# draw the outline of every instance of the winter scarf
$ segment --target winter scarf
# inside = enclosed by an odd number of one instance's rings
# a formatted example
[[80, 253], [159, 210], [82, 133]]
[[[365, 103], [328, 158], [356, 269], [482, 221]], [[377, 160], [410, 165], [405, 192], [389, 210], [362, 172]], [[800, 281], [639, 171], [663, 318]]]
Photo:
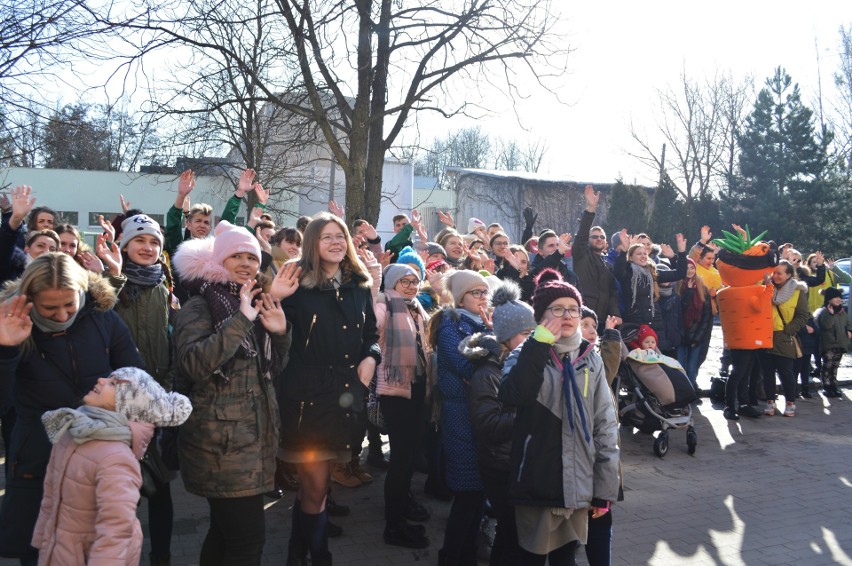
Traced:
[[[224, 326], [240, 309], [240, 300], [239, 293], [242, 286], [234, 282], [222, 283], [205, 282], [200, 288], [200, 292], [207, 302], [213, 316], [216, 332], [221, 331]], [[259, 355], [253, 347], [255, 335], [255, 324], [243, 339], [234, 357], [244, 359], [253, 358]]]
[[773, 305], [781, 305], [791, 298], [797, 287], [797, 279], [791, 278], [780, 287], [775, 286], [773, 293], [773, 300], [772, 298]]
[[632, 262], [628, 262], [631, 268], [631, 288], [633, 297], [631, 307], [635, 306], [638, 290], [643, 286], [647, 286], [650, 297], [649, 302], [651, 309], [652, 318], [655, 312], [655, 303], [653, 295], [654, 291], [654, 285], [653, 278], [649, 269], [640, 266]]
[[62, 408], [44, 413], [41, 418], [51, 444], [57, 444], [67, 430], [76, 444], [83, 444], [92, 440], [123, 441], [130, 447], [132, 440], [131, 430], [127, 417], [119, 413], [98, 407], [83, 405], [77, 409], [67, 408]]
[[77, 316], [82, 310], [86, 303], [86, 292], [80, 289], [79, 293], [78, 306], [76, 312], [67, 320], [63, 322], [57, 322], [41, 316], [38, 312], [36, 308], [32, 308], [30, 312], [30, 317], [34, 324], [44, 333], [51, 334], [63, 332], [72, 326], [75, 321]]
[[419, 358], [424, 355], [422, 351], [418, 352], [416, 316], [423, 311], [416, 299], [407, 300], [399, 293], [393, 290], [385, 290], [388, 316], [384, 334], [385, 342], [383, 352], [383, 362], [386, 369], [386, 379], [388, 383], [397, 386], [407, 386], [415, 379]]
[[147, 266], [143, 266], [128, 260], [124, 263], [123, 272], [127, 277], [128, 281], [123, 290], [123, 294], [126, 294], [127, 298], [133, 301], [139, 297], [141, 290], [157, 286], [161, 284], [165, 281], [166, 277], [164, 273], [162, 264], [158, 262], [152, 265]]
[[578, 407], [585, 439], [587, 443], [591, 443], [591, 439], [584, 406], [581, 399], [582, 395], [578, 387], [572, 361], [579, 355], [579, 350], [582, 340], [582, 336], [579, 329], [570, 337], [562, 337], [554, 345], [557, 354], [556, 358], [557, 366], [562, 370], [563, 380], [563, 389], [567, 416], [570, 429], [573, 433], [575, 428], [574, 415], [572, 407], [575, 403]]

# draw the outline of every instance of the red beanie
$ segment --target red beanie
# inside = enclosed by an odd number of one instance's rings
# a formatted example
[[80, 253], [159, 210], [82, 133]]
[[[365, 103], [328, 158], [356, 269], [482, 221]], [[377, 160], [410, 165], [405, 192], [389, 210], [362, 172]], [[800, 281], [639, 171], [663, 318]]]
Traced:
[[564, 281], [561, 276], [556, 270], [548, 268], [542, 271], [537, 277], [535, 281], [536, 285], [532, 299], [535, 321], [541, 321], [544, 315], [544, 311], [556, 300], [560, 298], [567, 297], [575, 299], [579, 307], [583, 305], [581, 296], [578, 290], [574, 286], [569, 283]]
[[651, 336], [659, 343], [658, 337], [655, 331], [648, 325], [643, 324], [639, 327], [637, 335], [635, 339], [629, 344], [632, 349], [641, 348], [642, 343], [646, 337]]

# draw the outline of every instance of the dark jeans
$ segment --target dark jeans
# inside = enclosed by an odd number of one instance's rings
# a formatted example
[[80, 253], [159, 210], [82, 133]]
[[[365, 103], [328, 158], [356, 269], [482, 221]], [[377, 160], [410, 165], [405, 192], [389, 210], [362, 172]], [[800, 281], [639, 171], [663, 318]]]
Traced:
[[454, 566], [461, 564], [476, 564], [476, 540], [483, 514], [485, 496], [484, 491], [455, 492], [452, 505], [446, 526], [442, 552], [447, 564]]
[[265, 520], [263, 494], [237, 498], [207, 498], [210, 509], [210, 526], [201, 549], [200, 566], [251, 566], [260, 565], [265, 539]]
[[776, 400], [776, 371], [782, 386], [784, 395], [788, 403], [794, 403], [797, 396], [796, 389], [796, 377], [793, 371], [794, 364], [796, 360], [772, 354], [766, 351], [761, 351], [759, 357], [761, 368], [763, 375], [764, 390], [767, 400]]
[[485, 492], [495, 516], [497, 522], [495, 536], [491, 552], [489, 566], [517, 566], [520, 557], [514, 507], [508, 500], [508, 491], [510, 480], [510, 470], [496, 470], [487, 466], [483, 466], [480, 460], [480, 474], [485, 488]]
[[534, 554], [523, 549], [520, 550], [521, 554], [521, 560], [520, 564], [523, 566], [544, 566], [546, 559], [549, 566], [574, 566], [576, 562], [575, 558], [578, 541], [574, 541], [552, 551], [547, 555], [540, 555]]
[[794, 377], [797, 375], [800, 381], [802, 392], [807, 391], [810, 381], [811, 361], [812, 351], [803, 347], [803, 356], [795, 360], [794, 365]]
[[733, 411], [738, 411], [740, 405], [748, 404], [749, 400], [749, 388], [753, 367], [757, 358], [757, 351], [753, 350], [749, 350], [729, 349], [732, 365], [731, 372], [726, 387], [726, 406]]
[[592, 509], [589, 510], [588, 533], [587, 542], [585, 546], [585, 551], [589, 566], [610, 566], [611, 560], [612, 521], [612, 511], [596, 519], [592, 519]]
[[411, 399], [391, 396], [380, 396], [380, 405], [388, 432], [390, 448], [390, 460], [384, 484], [385, 512], [385, 519], [389, 527], [397, 528], [404, 519], [404, 513], [411, 487], [416, 454], [418, 453], [421, 436], [422, 413], [425, 394], [425, 383], [413, 383], [411, 389]]
[[683, 367], [686, 372], [688, 378], [697, 392], [698, 389], [697, 384], [697, 377], [700, 364], [700, 358], [702, 346], [698, 345], [693, 347], [682, 345], [678, 348], [677, 355], [677, 360]]
[[154, 496], [148, 499], [149, 529], [151, 544], [151, 557], [162, 560], [169, 557], [173, 523], [173, 507], [170, 490], [170, 483], [166, 483], [159, 488]]

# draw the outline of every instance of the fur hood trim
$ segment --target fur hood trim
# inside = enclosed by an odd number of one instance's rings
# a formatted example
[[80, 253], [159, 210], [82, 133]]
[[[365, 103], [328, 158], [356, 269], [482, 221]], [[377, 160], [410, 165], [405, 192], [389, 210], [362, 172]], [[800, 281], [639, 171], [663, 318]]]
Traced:
[[[94, 308], [99, 311], [109, 311], [114, 307], [117, 301], [117, 294], [114, 288], [106, 278], [96, 273], [88, 272], [88, 288], [87, 295], [92, 298], [94, 304]], [[0, 295], [0, 301], [4, 301], [14, 296], [18, 291], [20, 280], [14, 280], [6, 283]]]
[[172, 264], [179, 278], [186, 282], [196, 280], [200, 280], [223, 284], [229, 282], [229, 275], [224, 266], [214, 260], [213, 255], [214, 239], [210, 238], [187, 240], [178, 247], [172, 259]]
[[500, 359], [501, 347], [493, 334], [487, 333], [475, 333], [464, 338], [459, 344], [458, 349], [459, 353], [472, 362], [484, 361], [492, 356], [496, 359]]

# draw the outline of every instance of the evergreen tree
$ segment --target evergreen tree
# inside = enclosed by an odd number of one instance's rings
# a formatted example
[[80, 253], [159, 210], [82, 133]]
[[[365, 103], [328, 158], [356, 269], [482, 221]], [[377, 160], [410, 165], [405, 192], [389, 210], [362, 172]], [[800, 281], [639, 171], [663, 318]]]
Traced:
[[809, 228], [801, 219], [799, 206], [806, 206], [828, 166], [827, 147], [832, 138], [831, 132], [824, 130], [818, 138], [814, 125], [813, 112], [802, 103], [798, 86], [782, 68], [778, 67], [760, 92], [753, 110], [746, 120], [744, 129], [737, 138], [740, 147], [739, 176], [726, 204], [726, 217], [730, 221], [742, 224], [748, 223], [754, 230], [769, 229], [771, 238], [795, 241], [803, 237]]
[[626, 228], [630, 234], [647, 231], [647, 198], [643, 188], [626, 185], [619, 180], [613, 187], [609, 199], [610, 203], [607, 213], [607, 218], [605, 227], [608, 233], [612, 234]]
[[654, 242], [674, 244], [676, 233], [684, 232], [685, 224], [685, 209], [683, 201], [679, 200], [677, 189], [667, 175], [656, 189], [649, 219], [647, 231], [652, 238]]

